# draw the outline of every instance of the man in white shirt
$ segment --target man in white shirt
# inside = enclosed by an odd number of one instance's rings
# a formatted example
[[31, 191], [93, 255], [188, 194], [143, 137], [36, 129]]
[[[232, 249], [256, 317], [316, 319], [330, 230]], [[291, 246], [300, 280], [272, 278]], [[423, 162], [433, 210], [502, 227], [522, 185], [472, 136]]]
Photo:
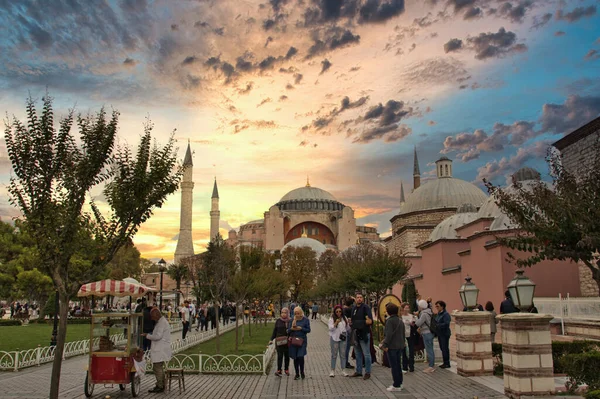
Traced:
[[189, 331], [191, 331], [191, 329], [194, 323], [196, 315], [196, 307], [194, 303], [192, 301], [190, 304], [189, 302], [190, 318]]
[[151, 341], [151, 348], [150, 353], [156, 380], [156, 386], [152, 389], [148, 391], [151, 393], [160, 393], [165, 391], [165, 364], [169, 362], [172, 356], [170, 327], [167, 321], [162, 315], [160, 311], [156, 307], [151, 310], [151, 317], [155, 324], [154, 328], [151, 334], [142, 333], [142, 336], [144, 336]]
[[185, 340], [186, 335], [189, 329], [190, 320], [190, 316], [189, 301], [185, 300], [181, 309], [181, 314], [183, 326], [182, 335], [182, 340]]

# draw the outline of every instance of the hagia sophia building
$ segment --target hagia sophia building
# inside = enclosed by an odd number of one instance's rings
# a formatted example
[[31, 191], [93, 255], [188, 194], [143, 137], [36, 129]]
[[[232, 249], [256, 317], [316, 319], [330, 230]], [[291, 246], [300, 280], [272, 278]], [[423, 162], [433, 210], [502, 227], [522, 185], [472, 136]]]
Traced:
[[[229, 231], [226, 241], [233, 246], [256, 246], [272, 252], [285, 250], [286, 246], [310, 247], [319, 255], [328, 249], [343, 251], [359, 242], [370, 242], [385, 246], [390, 251], [404, 255], [411, 264], [409, 276], [394, 286], [393, 292], [400, 296], [402, 285], [411, 280], [422, 295], [443, 298], [451, 310], [460, 307], [458, 289], [468, 274], [480, 289], [480, 303], [490, 300], [499, 305], [506, 287], [514, 275], [516, 265], [507, 261], [507, 249], [498, 243], [496, 237], [513, 234], [518, 230], [500, 210], [493, 199], [472, 183], [453, 177], [452, 160], [443, 156], [435, 162], [437, 176], [422, 183], [417, 153], [415, 148], [413, 174], [413, 190], [405, 197], [402, 182], [399, 213], [391, 219], [392, 231], [389, 237], [381, 239], [375, 227], [357, 226], [354, 210], [326, 190], [311, 186], [308, 179], [305, 186], [293, 189], [265, 211], [263, 218], [242, 224], [238, 230]], [[527, 270], [528, 276], [538, 284], [536, 296], [555, 296], [560, 293], [578, 296], [582, 294], [580, 278], [581, 267], [569, 261], [545, 261]], [[192, 155], [189, 143], [184, 161], [186, 169], [181, 184], [181, 228], [175, 254], [175, 263], [194, 254], [192, 239]], [[215, 179], [211, 201], [211, 240], [218, 234], [220, 213], [218, 187]], [[541, 179], [539, 173], [531, 168], [525, 168], [512, 175], [522, 182]]]

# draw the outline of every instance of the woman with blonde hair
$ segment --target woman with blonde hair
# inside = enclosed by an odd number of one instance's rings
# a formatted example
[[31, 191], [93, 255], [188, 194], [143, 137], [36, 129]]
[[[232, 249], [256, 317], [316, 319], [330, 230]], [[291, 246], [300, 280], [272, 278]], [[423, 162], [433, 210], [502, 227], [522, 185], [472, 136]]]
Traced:
[[311, 332], [310, 323], [309, 319], [304, 316], [304, 312], [300, 306], [296, 306], [294, 309], [294, 317], [290, 320], [288, 329], [290, 345], [289, 348], [289, 356], [294, 360], [295, 376], [294, 380], [305, 379], [305, 372], [304, 358], [307, 353], [307, 334]]

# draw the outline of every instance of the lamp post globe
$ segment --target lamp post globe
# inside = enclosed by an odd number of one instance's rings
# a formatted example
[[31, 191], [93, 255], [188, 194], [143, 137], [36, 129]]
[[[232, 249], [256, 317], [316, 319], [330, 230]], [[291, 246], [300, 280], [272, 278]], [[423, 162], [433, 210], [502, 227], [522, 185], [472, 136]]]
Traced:
[[521, 312], [529, 311], [533, 306], [533, 301], [536, 284], [526, 277], [523, 270], [517, 270], [514, 278], [510, 282], [507, 287], [514, 304]]
[[162, 308], [163, 302], [163, 275], [166, 270], [166, 261], [162, 258], [158, 261], [160, 276], [160, 292], [159, 309], [162, 313], [163, 306]]
[[479, 290], [474, 283], [471, 282], [472, 278], [468, 275], [465, 279], [465, 283], [460, 287], [459, 292], [460, 297], [464, 307], [468, 310], [474, 309], [477, 305]]

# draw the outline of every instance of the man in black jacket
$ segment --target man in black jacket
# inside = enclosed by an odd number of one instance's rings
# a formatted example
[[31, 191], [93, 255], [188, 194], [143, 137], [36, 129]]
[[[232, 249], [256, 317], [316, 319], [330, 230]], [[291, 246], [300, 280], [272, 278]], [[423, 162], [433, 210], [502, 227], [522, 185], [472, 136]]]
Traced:
[[[369, 306], [364, 303], [364, 298], [362, 293], [356, 293], [356, 305], [352, 307], [351, 322], [352, 333], [355, 338], [354, 348], [356, 357], [356, 371], [351, 377], [362, 377], [366, 380], [370, 378], [371, 374], [371, 368], [372, 362], [370, 348], [370, 327], [372, 323], [372, 312]], [[362, 373], [362, 357], [364, 356], [365, 373], [363, 377]]]
[[505, 300], [502, 301], [500, 308], [500, 313], [502, 314], [506, 314], [519, 312], [519, 311], [515, 306], [510, 295], [510, 291], [509, 293], [508, 289], [505, 293]]
[[389, 316], [385, 324], [384, 333], [385, 337], [380, 346], [387, 353], [393, 380], [393, 384], [386, 390], [393, 392], [397, 392], [402, 390], [403, 377], [401, 361], [401, 355], [405, 348], [405, 327], [403, 322], [398, 316], [398, 306], [389, 302], [386, 306], [386, 312]]

